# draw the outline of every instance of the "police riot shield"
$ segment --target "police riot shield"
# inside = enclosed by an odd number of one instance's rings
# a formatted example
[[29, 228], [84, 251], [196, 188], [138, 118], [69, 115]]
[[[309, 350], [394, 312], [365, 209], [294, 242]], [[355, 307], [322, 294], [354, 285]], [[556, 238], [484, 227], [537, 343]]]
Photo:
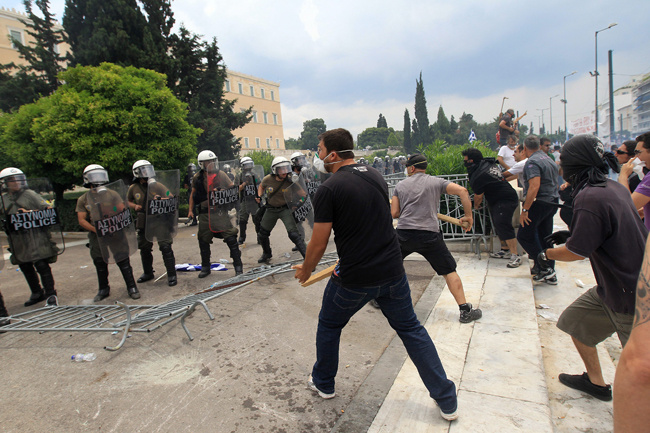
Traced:
[[170, 241], [176, 236], [178, 223], [179, 205], [180, 175], [179, 170], [155, 170], [155, 177], [148, 178], [147, 189], [145, 227], [145, 237], [149, 242]]
[[264, 171], [262, 166], [255, 165], [249, 170], [242, 169], [240, 175], [238, 185], [244, 185], [240, 192], [240, 200], [243, 203], [255, 206], [249, 209], [257, 208], [257, 202], [256, 198], [259, 198], [258, 189], [264, 176]]
[[310, 240], [313, 230], [314, 218], [312, 201], [308, 193], [308, 188], [302, 175], [295, 179], [291, 186], [284, 191], [284, 197], [288, 206], [291, 211], [300, 233], [306, 243]]
[[27, 179], [23, 178], [12, 181], [8, 180], [2, 194], [1, 199], [5, 222], [5, 229], [10, 250], [15, 260], [20, 263], [34, 262], [40, 260], [49, 258], [62, 253], [64, 249], [64, 243], [58, 211], [54, 206], [54, 196], [51, 184], [47, 178]]
[[386, 175], [393, 174], [393, 165], [391, 160], [387, 160], [389, 161], [385, 161], [385, 169], [384, 174]]
[[95, 228], [103, 259], [107, 263], [118, 263], [130, 257], [137, 249], [137, 243], [135, 231], [135, 225], [126, 198], [127, 189], [122, 179], [108, 184], [93, 188], [88, 191], [88, 203], [91, 207], [90, 213], [92, 222]]
[[222, 232], [236, 226], [237, 222], [239, 206], [239, 188], [235, 176], [238, 171], [239, 163], [236, 161], [219, 162], [219, 166], [210, 163], [206, 168], [206, 172], [208, 177], [208, 203], [209, 225], [210, 230], [215, 233]]

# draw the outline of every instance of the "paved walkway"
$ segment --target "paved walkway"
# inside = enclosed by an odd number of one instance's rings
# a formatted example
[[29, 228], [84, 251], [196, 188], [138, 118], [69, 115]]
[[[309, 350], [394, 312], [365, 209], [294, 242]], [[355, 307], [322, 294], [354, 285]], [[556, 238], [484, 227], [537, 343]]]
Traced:
[[[458, 269], [462, 279], [468, 301], [483, 309], [483, 318], [472, 324], [459, 324], [458, 308], [448, 290], [443, 291], [424, 323], [435, 343], [448, 375], [457, 384], [459, 400], [459, 419], [451, 423], [443, 420], [421, 381], [412, 362], [407, 358], [369, 428], [368, 433], [407, 432], [411, 433], [430, 432], [612, 432], [612, 404], [600, 401], [565, 387], [558, 382], [557, 375], [561, 372], [576, 374], [584, 372], [584, 367], [569, 337], [555, 327], [557, 317], [568, 304], [595, 283], [589, 261], [557, 264], [559, 286], [533, 283], [526, 264], [516, 269], [507, 269], [506, 260], [492, 259], [477, 260], [472, 254], [454, 254], [460, 257]], [[613, 383], [615, 367], [607, 350], [601, 346], [600, 352], [605, 378]], [[607, 344], [615, 353], [619, 341], [610, 339]]]

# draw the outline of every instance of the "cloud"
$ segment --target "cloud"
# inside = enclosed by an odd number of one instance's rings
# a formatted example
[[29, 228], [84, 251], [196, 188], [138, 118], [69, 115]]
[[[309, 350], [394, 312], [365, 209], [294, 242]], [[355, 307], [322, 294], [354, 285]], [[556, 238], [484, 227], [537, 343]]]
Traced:
[[318, 9], [312, 0], [304, 0], [301, 6], [300, 11], [299, 17], [304, 27], [304, 29], [310, 37], [312, 41], [317, 42], [320, 38], [320, 36], [317, 23]]

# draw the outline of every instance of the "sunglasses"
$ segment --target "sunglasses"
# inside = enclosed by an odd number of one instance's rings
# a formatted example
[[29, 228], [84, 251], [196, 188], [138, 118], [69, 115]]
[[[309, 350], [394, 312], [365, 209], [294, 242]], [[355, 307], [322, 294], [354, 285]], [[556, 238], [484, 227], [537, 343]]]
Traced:
[[626, 154], [630, 155], [634, 155], [636, 153], [629, 153], [625, 151], [619, 150], [617, 150], [616, 153], [620, 155]]

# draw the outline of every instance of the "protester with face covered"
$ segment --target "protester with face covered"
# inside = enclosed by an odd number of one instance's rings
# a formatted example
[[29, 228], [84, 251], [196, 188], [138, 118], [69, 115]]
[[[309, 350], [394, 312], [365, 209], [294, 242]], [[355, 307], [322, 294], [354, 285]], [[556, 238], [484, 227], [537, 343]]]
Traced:
[[601, 400], [608, 401], [612, 399], [611, 387], [604, 380], [595, 346], [616, 332], [624, 347], [631, 332], [635, 301], [635, 290], [643, 257], [647, 230], [637, 215], [635, 206], [625, 187], [607, 178], [610, 168], [618, 172], [618, 164], [613, 154], [604, 151], [604, 145], [594, 135], [583, 134], [570, 139], [564, 146], [561, 153], [561, 164], [566, 180], [574, 187], [573, 198], [573, 219], [570, 234], [567, 230], [554, 233], [548, 239], [553, 244], [567, 243], [561, 247], [547, 249], [538, 255], [539, 266], [547, 266], [549, 260], [574, 261], [589, 258], [597, 284], [574, 301], [560, 316], [556, 326], [570, 335], [588, 371], [580, 375], [560, 374], [558, 378], [566, 386], [582, 391]]

